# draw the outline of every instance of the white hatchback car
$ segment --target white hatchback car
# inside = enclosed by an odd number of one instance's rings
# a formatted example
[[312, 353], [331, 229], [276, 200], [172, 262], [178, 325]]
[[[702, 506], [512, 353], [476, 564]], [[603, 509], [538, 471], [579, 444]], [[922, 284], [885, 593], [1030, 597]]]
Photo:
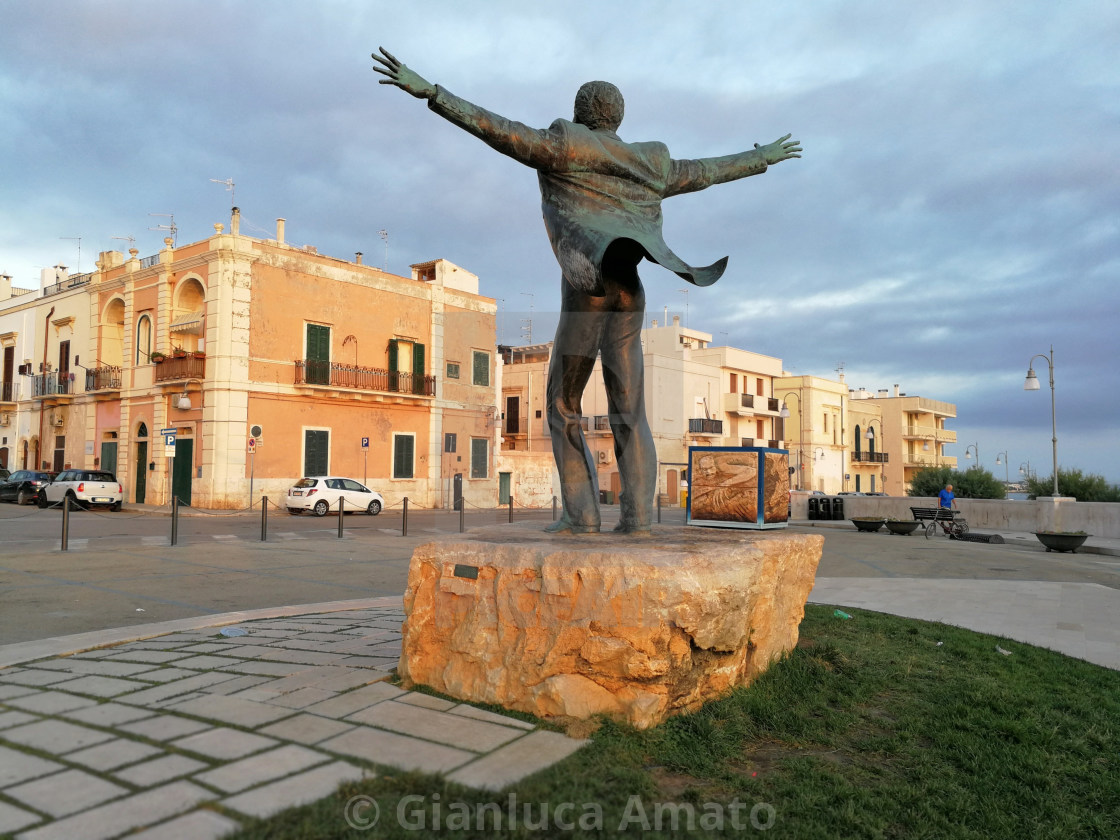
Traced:
[[38, 505], [43, 508], [61, 503], [65, 498], [69, 498], [78, 506], [85, 509], [95, 506], [105, 506], [114, 511], [120, 511], [123, 499], [123, 488], [112, 473], [105, 471], [72, 469], [61, 472], [49, 483], [40, 488], [38, 495]]
[[287, 493], [286, 506], [290, 514], [300, 514], [309, 509], [318, 516], [325, 516], [330, 510], [338, 511], [340, 497], [343, 501], [345, 512], [363, 511], [370, 515], [378, 515], [384, 506], [383, 496], [352, 479], [341, 477], [306, 477], [300, 479]]

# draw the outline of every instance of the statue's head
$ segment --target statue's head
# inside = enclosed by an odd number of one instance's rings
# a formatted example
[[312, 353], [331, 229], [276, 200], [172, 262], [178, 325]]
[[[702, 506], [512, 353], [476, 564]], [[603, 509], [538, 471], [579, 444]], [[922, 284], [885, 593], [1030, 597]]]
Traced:
[[576, 94], [574, 110], [574, 121], [591, 129], [606, 129], [613, 132], [617, 130], [622, 121], [624, 113], [624, 101], [621, 93], [615, 85], [602, 81], [592, 81], [582, 85]]

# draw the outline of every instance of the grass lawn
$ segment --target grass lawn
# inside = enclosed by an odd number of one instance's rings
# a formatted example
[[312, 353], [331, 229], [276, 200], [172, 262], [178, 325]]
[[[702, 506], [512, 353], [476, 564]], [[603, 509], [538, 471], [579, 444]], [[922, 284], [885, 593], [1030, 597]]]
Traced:
[[[481, 837], [756, 836], [771, 838], [911, 838], [989, 840], [1120, 838], [1120, 673], [1003, 639], [941, 625], [855, 610], [851, 621], [834, 617], [832, 607], [808, 607], [797, 650], [748, 688], [645, 732], [603, 721], [591, 735], [591, 744], [563, 762], [499, 794], [487, 794], [445, 783], [437, 777], [388, 771], [319, 802], [246, 828], [237, 838]], [[345, 802], [360, 793], [376, 800], [381, 818], [370, 831], [353, 830], [343, 817]]]

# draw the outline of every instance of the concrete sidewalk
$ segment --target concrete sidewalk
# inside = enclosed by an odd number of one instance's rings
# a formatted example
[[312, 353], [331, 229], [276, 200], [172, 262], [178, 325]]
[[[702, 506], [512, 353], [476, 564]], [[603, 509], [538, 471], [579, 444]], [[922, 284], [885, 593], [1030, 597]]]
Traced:
[[[382, 767], [438, 773], [470, 787], [497, 791], [578, 751], [582, 743], [516, 718], [394, 687], [387, 681], [400, 653], [401, 598], [393, 597], [231, 613], [0, 646], [0, 832], [31, 840], [100, 840], [125, 835], [143, 838], [217, 838], [237, 829], [243, 822], [330, 795], [341, 783], [375, 775], [371, 757]], [[1093, 583], [892, 577], [821, 577], [809, 598], [813, 602], [946, 622], [1018, 642], [1038, 645], [1120, 670], [1120, 591]], [[1004, 535], [1007, 540], [1036, 542], [1033, 535]], [[817, 522], [820, 527], [852, 527], [848, 523]], [[1120, 547], [1096, 542], [1096, 548], [1120, 552]]]

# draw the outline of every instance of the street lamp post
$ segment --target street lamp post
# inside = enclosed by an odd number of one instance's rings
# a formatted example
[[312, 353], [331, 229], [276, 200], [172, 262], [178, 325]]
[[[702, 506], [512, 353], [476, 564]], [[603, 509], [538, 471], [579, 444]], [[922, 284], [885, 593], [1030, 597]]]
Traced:
[[1005, 467], [1005, 490], [1007, 485], [1009, 485], [1008, 458], [1008, 451], [1004, 451], [997, 454], [997, 458], [995, 462], [997, 466], [1001, 464], [1001, 459], [1002, 457], [1002, 462]]
[[1059, 496], [1058, 481], [1058, 469], [1056, 423], [1056, 410], [1054, 376], [1053, 349], [1051, 344], [1049, 354], [1036, 354], [1030, 359], [1029, 366], [1024, 385], [1024, 390], [1040, 390], [1040, 384], [1033, 368], [1033, 361], [1038, 358], [1042, 358], [1047, 362], [1049, 370], [1049, 384], [1051, 392], [1052, 424], [1053, 487], [1053, 493], [1055, 497]]
[[799, 404], [798, 427], [798, 446], [797, 489], [801, 491], [803, 465], [802, 461], [804, 441], [802, 437], [801, 422], [802, 414], [799, 394], [791, 391], [786, 393], [783, 397], [782, 407], [779, 413], [783, 420], [790, 418], [791, 414], [786, 401], [791, 396], [797, 398]]
[[970, 451], [971, 450], [975, 453], [976, 459], [976, 466], [979, 467], [980, 465], [980, 459], [979, 455], [978, 444], [975, 443], [970, 445], [966, 446], [965, 455], [965, 459], [967, 460], [971, 458]]

